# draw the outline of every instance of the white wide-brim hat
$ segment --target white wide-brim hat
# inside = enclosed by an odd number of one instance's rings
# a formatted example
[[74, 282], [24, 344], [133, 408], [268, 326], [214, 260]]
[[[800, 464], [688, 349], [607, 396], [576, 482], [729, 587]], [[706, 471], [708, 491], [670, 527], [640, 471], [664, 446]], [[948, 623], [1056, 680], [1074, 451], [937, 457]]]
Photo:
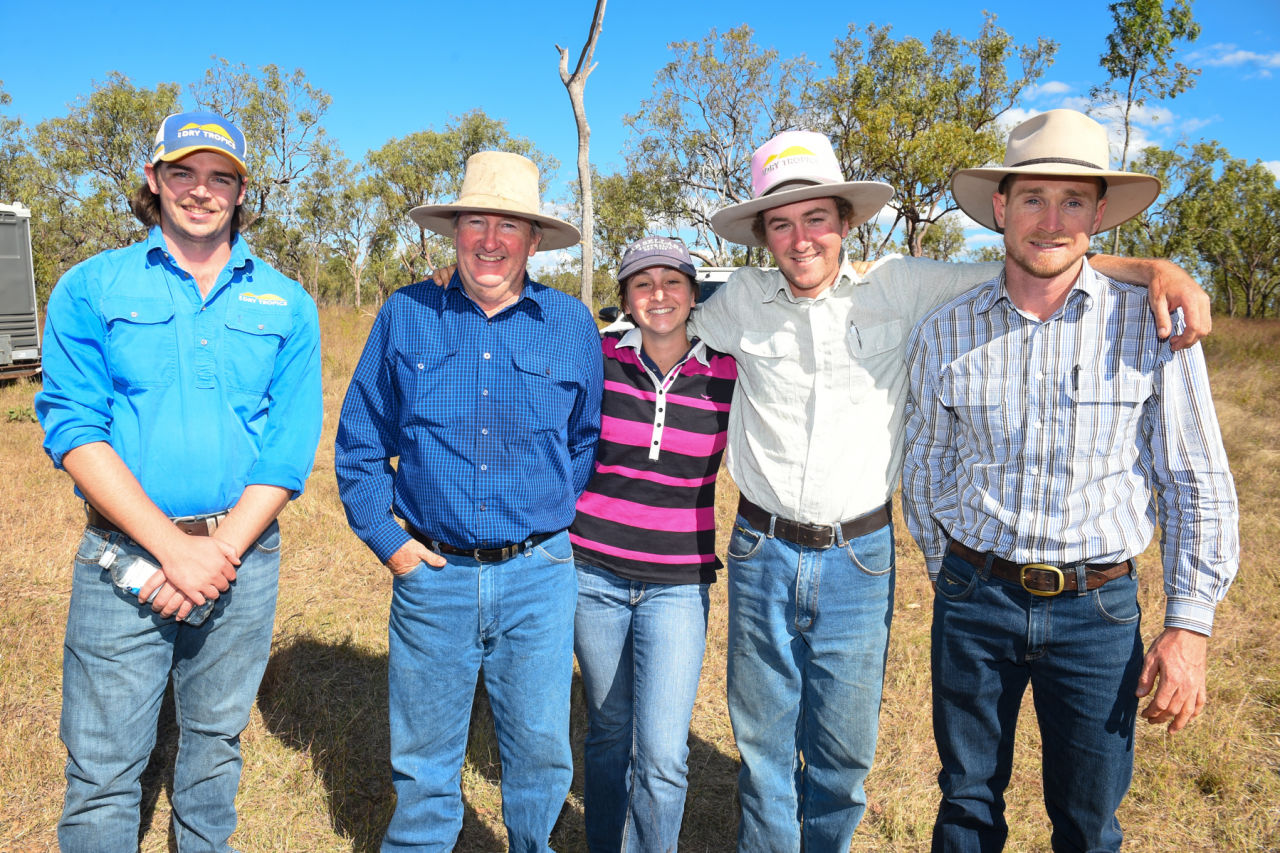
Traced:
[[758, 212], [815, 198], [844, 198], [852, 205], [854, 213], [849, 227], [855, 227], [869, 220], [892, 198], [894, 191], [888, 184], [874, 181], [845, 182], [829, 140], [823, 134], [807, 131], [786, 131], [775, 136], [755, 151], [751, 160], [753, 199], [730, 206], [715, 213], [709, 221], [714, 232], [725, 239], [743, 245], [757, 247], [765, 245], [753, 233], [752, 225]]
[[466, 161], [462, 187], [457, 201], [450, 204], [423, 205], [412, 208], [409, 212], [411, 219], [422, 228], [450, 237], [454, 235], [454, 217], [456, 213], [473, 212], [510, 215], [536, 223], [544, 230], [537, 251], [569, 248], [581, 241], [580, 231], [569, 222], [540, 213], [537, 166], [525, 156], [507, 152], [487, 151], [474, 154]]
[[1104, 232], [1140, 214], [1159, 196], [1160, 182], [1153, 176], [1109, 169], [1109, 147], [1105, 127], [1084, 114], [1068, 109], [1056, 109], [1038, 115], [1021, 123], [1010, 132], [1003, 166], [966, 169], [956, 172], [951, 181], [952, 194], [960, 208], [971, 218], [990, 229], [1000, 231], [995, 220], [992, 198], [1005, 176], [1022, 174], [1061, 177], [1103, 178], [1106, 183], [1106, 210], [1096, 233]]

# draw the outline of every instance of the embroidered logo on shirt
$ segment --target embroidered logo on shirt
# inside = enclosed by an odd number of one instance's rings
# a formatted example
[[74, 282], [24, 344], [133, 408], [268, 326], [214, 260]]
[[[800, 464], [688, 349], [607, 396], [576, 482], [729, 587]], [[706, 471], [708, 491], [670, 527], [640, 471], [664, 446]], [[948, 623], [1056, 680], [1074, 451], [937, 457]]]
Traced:
[[287, 300], [278, 295], [270, 293], [264, 294], [256, 294], [248, 292], [244, 292], [239, 295], [239, 301], [247, 303], [280, 306], [287, 306]]

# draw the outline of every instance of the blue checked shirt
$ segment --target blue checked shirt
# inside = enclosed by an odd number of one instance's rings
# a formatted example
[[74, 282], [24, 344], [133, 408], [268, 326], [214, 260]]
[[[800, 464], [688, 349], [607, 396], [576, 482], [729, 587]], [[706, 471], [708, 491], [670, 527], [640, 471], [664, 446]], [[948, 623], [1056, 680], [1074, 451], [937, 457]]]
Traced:
[[375, 320], [342, 407], [335, 447], [335, 470], [351, 528], [383, 562], [410, 539], [395, 517], [401, 517], [428, 536], [458, 547], [496, 547], [567, 528], [574, 518], [576, 501], [589, 479], [599, 434], [603, 371], [599, 334], [587, 309], [579, 300], [526, 279], [520, 299], [490, 318], [467, 296], [456, 273], [446, 288], [425, 281], [400, 289], [387, 300]]
[[918, 325], [908, 340], [909, 393], [902, 497], [908, 525], [924, 553], [930, 577], [936, 579], [950, 537], [967, 546], [1021, 563], [1116, 563], [1136, 556], [1148, 546], [1157, 522], [1160, 526], [1167, 603], [1165, 625], [1210, 633], [1216, 608], [1239, 567], [1238, 507], [1199, 346], [1175, 353], [1157, 335], [1143, 289], [1115, 282], [1094, 272], [1086, 263], [1063, 308], [1043, 323], [1019, 313], [1009, 300], [1002, 275], [941, 307]]

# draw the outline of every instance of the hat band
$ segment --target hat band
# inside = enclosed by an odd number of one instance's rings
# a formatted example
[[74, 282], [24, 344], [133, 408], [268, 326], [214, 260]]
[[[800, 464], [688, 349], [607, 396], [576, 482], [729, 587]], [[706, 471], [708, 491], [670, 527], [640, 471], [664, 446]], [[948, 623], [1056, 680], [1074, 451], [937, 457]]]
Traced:
[[1088, 161], [1079, 160], [1067, 158], [1039, 158], [1018, 162], [1004, 168], [1020, 168], [1026, 166], [1036, 165], [1050, 163], [1074, 165], [1101, 171], [1106, 169], [1104, 167]]

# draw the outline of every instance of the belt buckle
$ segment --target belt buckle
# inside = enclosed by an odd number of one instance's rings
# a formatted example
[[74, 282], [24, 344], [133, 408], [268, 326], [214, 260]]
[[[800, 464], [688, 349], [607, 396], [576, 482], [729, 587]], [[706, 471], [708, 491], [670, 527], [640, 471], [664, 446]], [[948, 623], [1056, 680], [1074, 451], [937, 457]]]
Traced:
[[[1065, 577], [1060, 567], [1042, 563], [1023, 564], [1019, 571], [1019, 577], [1022, 588], [1033, 595], [1044, 597], [1054, 597], [1065, 590]], [[1027, 584], [1027, 570], [1036, 570], [1050, 572], [1057, 577], [1057, 588], [1053, 590], [1040, 590], [1031, 588]]]

